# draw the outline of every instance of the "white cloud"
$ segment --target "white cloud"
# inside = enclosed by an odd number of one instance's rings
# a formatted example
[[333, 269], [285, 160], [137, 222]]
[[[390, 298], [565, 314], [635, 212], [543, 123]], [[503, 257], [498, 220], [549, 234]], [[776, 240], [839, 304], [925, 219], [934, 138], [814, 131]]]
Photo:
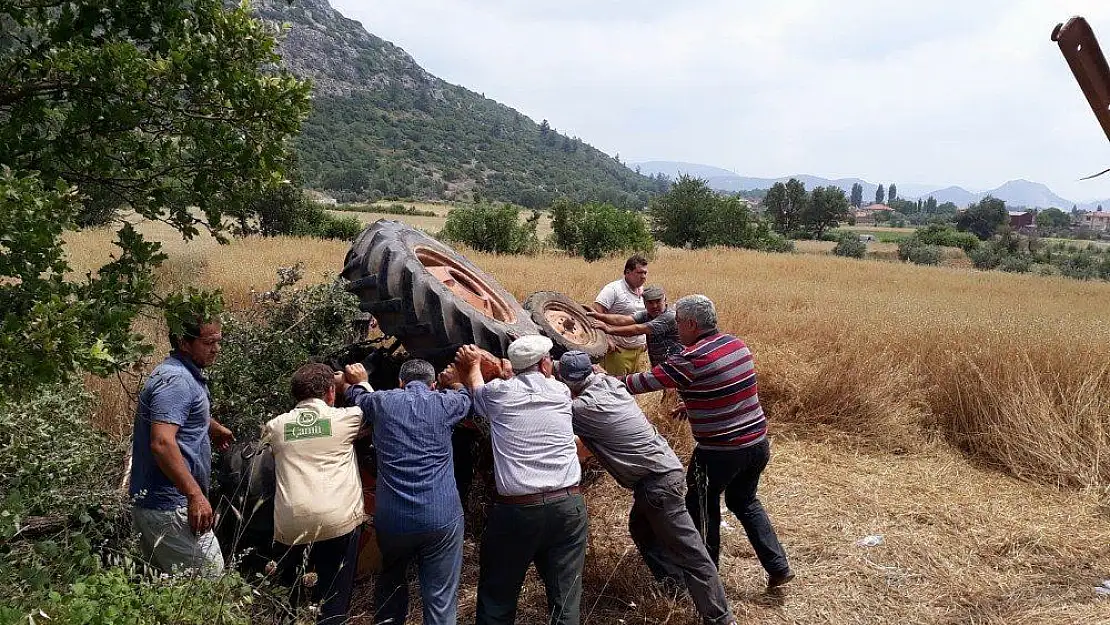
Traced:
[[1049, 34], [1053, 26], [1073, 14], [1086, 15], [1110, 52], [1110, 4], [1100, 0], [936, 0], [930, 3], [871, 0], [700, 0], [693, 2], [458, 0], [335, 0], [335, 6], [377, 35], [403, 47], [433, 74], [480, 92], [628, 160], [665, 159], [708, 163], [751, 175], [817, 174], [859, 176], [873, 181], [920, 182], [988, 188], [1019, 177], [1045, 182], [1060, 194], [1077, 200], [1110, 196], [1110, 181], [1077, 182], [1077, 178], [1110, 165], [1110, 148]]

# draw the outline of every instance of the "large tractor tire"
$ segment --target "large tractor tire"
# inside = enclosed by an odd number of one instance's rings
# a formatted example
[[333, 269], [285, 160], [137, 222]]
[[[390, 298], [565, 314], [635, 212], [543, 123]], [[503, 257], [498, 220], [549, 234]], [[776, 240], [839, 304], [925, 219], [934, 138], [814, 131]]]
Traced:
[[360, 298], [362, 310], [375, 316], [382, 333], [398, 338], [410, 356], [424, 358], [440, 368], [449, 364], [457, 347], [466, 344], [475, 344], [499, 357], [504, 357], [509, 343], [520, 336], [538, 334], [539, 330], [513, 296], [495, 280], [453, 249], [421, 232], [396, 221], [378, 220], [357, 237], [347, 255], [342, 276], [351, 282], [348, 288]]
[[540, 291], [532, 294], [525, 302], [524, 308], [530, 311], [531, 317], [542, 333], [553, 341], [552, 356], [558, 358], [567, 351], [577, 350], [585, 352], [596, 362], [606, 355], [608, 344], [606, 334], [591, 325], [591, 321], [585, 313], [585, 307], [563, 294], [551, 291]]

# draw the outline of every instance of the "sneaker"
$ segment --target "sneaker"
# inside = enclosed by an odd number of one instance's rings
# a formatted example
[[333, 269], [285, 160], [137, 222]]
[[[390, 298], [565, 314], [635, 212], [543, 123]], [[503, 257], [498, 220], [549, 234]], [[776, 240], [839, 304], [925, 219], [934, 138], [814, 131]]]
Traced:
[[769, 577], [767, 586], [768, 590], [780, 587], [788, 583], [794, 579], [796, 575], [793, 571], [788, 569], [786, 572], [779, 574], [774, 574]]

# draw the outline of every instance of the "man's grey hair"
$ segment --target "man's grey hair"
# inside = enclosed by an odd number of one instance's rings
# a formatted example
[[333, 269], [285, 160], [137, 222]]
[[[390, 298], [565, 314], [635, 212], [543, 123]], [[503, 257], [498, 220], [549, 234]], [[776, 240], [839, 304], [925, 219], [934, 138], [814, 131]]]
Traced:
[[675, 310], [676, 318], [680, 320], [695, 320], [700, 330], [712, 330], [717, 328], [718, 323], [717, 314], [713, 303], [706, 295], [696, 294], [680, 298], [675, 304]]
[[418, 359], [412, 359], [403, 363], [400, 369], [399, 378], [402, 385], [406, 385], [411, 382], [416, 381], [422, 382], [429, 386], [434, 383], [436, 376], [435, 369], [429, 362]]

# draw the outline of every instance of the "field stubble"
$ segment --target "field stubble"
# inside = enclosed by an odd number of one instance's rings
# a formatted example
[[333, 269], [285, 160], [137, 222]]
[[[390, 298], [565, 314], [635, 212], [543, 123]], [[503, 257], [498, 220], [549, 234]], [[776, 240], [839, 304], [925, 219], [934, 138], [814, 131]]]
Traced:
[[[729, 250], [680, 251], [659, 249], [648, 281], [664, 285], [672, 297], [702, 292], [718, 303], [722, 327], [747, 340], [756, 354], [762, 395], [771, 418], [775, 455], [760, 493], [801, 576], [781, 597], [762, 593], [763, 575], [735, 519], [728, 516], [722, 571], [740, 621], [802, 623], [1110, 623], [1110, 604], [1097, 601], [1091, 586], [1110, 574], [1109, 527], [1106, 494], [1110, 479], [1110, 325], [1107, 320], [1110, 284], [873, 262], [812, 255], [781, 255]], [[694, 623], [689, 604], [654, 594], [625, 529], [629, 495], [607, 479], [590, 491], [591, 533], [583, 614], [592, 623]], [[333, 278], [347, 248], [340, 243], [284, 239], [250, 239], [222, 247], [205, 238], [184, 246], [166, 232], [154, 233], [167, 242], [171, 257], [162, 279], [222, 288], [233, 309], [248, 305], [251, 291], [270, 287], [276, 267], [303, 261], [313, 282]], [[526, 258], [471, 253], [471, 257], [521, 299], [536, 290], [558, 290], [584, 302], [620, 273], [620, 259], [591, 264], [555, 254]], [[103, 397], [101, 425], [119, 433], [131, 420], [117, 381], [92, 381]], [[90, 268], [109, 251], [107, 235], [91, 231], [71, 237], [73, 258]], [[684, 458], [693, 447], [685, 426], [664, 420], [656, 397], [648, 395], [641, 403]], [[532, 575], [522, 599], [521, 623], [537, 620], [543, 605], [542, 589]], [[468, 557], [463, 594], [463, 619], [470, 618], [476, 571]], [[882, 547], [858, 548], [853, 541], [870, 534], [885, 535]]]

